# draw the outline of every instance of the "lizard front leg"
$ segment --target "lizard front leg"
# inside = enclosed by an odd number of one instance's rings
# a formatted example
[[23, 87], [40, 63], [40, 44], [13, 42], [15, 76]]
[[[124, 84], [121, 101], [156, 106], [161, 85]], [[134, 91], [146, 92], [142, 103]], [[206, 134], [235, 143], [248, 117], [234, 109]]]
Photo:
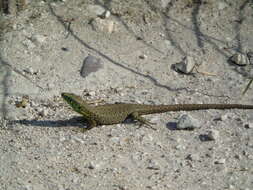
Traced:
[[152, 125], [156, 124], [149, 121], [143, 117], [140, 116], [138, 112], [133, 112], [130, 116], [134, 119], [138, 121], [142, 124], [144, 124], [144, 127], [146, 125], [150, 127], [151, 129], [156, 130], [158, 129], [153, 128]]
[[88, 124], [86, 128], [82, 128], [82, 131], [83, 133], [87, 131], [88, 130], [92, 129], [92, 128], [97, 126], [97, 122], [94, 120], [89, 120], [91, 119], [87, 120], [86, 118], [86, 120]]

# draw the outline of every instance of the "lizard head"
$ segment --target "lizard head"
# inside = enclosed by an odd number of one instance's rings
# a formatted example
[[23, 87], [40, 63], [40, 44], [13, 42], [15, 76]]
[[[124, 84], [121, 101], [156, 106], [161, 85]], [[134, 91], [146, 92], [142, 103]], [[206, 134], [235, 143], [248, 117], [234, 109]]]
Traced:
[[82, 110], [86, 104], [81, 98], [81, 97], [76, 95], [72, 93], [62, 93], [61, 95], [64, 100], [73, 108], [76, 112], [81, 113]]

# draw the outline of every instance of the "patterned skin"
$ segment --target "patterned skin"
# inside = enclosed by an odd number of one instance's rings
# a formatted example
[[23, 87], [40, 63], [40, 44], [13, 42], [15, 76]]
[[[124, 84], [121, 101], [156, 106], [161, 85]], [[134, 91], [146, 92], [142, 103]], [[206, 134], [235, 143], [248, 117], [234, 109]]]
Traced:
[[155, 105], [133, 104], [122, 103], [112, 104], [108, 104], [96, 106], [91, 106], [86, 103], [81, 97], [76, 95], [72, 93], [61, 93], [63, 98], [73, 109], [75, 111], [81, 114], [87, 121], [89, 125], [88, 129], [92, 128], [98, 125], [104, 125], [117, 124], [123, 122], [126, 118], [130, 117], [138, 121], [143, 124], [145, 124], [151, 127], [152, 123], [148, 121], [140, 115], [144, 115], [174, 111], [191, 111], [195, 110], [218, 109], [253, 109], [253, 105], [231, 104], [186, 104], [164, 105]]

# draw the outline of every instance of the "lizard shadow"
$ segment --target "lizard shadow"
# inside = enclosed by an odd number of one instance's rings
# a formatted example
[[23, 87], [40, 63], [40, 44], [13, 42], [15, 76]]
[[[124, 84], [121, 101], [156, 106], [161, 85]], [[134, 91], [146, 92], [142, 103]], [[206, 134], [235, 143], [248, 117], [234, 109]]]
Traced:
[[[88, 128], [88, 124], [85, 119], [81, 116], [77, 116], [70, 119], [56, 120], [41, 120], [33, 119], [29, 120], [25, 119], [19, 120], [14, 120], [10, 121], [10, 124], [19, 124], [34, 127], [50, 127], [54, 128], [69, 127]], [[121, 123], [124, 124], [128, 124], [126, 125], [133, 124], [138, 124], [138, 122], [133, 120], [134, 119], [127, 118], [126, 120]]]
[[79, 128], [87, 127], [87, 124], [83, 118], [84, 117], [73, 117], [73, 118], [66, 120], [67, 119], [61, 120], [39, 120], [35, 119], [29, 120], [25, 119], [19, 120], [13, 120], [9, 122], [12, 124], [20, 124], [29, 126], [42, 127], [54, 127], [52, 128], [59, 127], [81, 127]]

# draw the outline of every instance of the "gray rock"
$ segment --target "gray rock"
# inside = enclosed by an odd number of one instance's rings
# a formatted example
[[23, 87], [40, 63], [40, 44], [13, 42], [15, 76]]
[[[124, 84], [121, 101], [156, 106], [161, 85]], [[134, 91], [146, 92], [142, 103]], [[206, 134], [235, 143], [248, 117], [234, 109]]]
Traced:
[[83, 62], [83, 65], [81, 69], [81, 73], [80, 71], [81, 76], [85, 78], [86, 77], [91, 73], [96, 72], [100, 69], [103, 68], [103, 64], [102, 64], [100, 59], [90, 55], [88, 57], [87, 56]]
[[190, 154], [185, 158], [192, 161], [199, 161], [200, 159], [200, 158], [199, 154], [195, 153], [196, 154]]
[[147, 55], [143, 54], [138, 57], [141, 59], [146, 59], [147, 57]]
[[250, 64], [253, 65], [253, 52], [248, 52], [247, 54]]
[[154, 170], [159, 170], [160, 168], [160, 166], [158, 162], [152, 159], [153, 160], [149, 160], [148, 166], [147, 169]]
[[183, 115], [182, 115], [179, 119], [177, 123], [177, 129], [191, 129], [200, 128], [200, 124], [198, 120], [190, 116], [190, 115], [185, 114]]
[[29, 50], [30, 50], [36, 47], [36, 46], [30, 39], [27, 39], [23, 40], [22, 44]]
[[218, 140], [220, 136], [219, 133], [219, 131], [213, 129], [209, 131], [208, 130], [207, 137], [209, 140]]
[[174, 64], [174, 67], [176, 71], [179, 71], [183, 73], [188, 74], [192, 72], [195, 66], [195, 62], [193, 58], [194, 57], [188, 56], [186, 56], [182, 61], [182, 62]]
[[213, 162], [216, 164], [225, 164], [226, 160], [225, 158], [220, 158], [222, 159], [219, 159]]
[[244, 126], [245, 128], [249, 129], [253, 129], [253, 122], [247, 122], [249, 123], [245, 123]]
[[168, 4], [169, 2], [170, 4], [171, 0], [161, 0], [161, 4], [162, 8], [166, 8]]
[[111, 12], [107, 10], [104, 14], [105, 19], [106, 18], [110, 17], [111, 13]]
[[91, 24], [94, 30], [99, 32], [99, 31], [101, 32], [105, 32], [111, 34], [114, 30], [115, 32], [115, 23], [111, 20], [104, 19], [98, 18], [96, 18], [92, 20]]
[[24, 70], [26, 73], [33, 74], [35, 73], [32, 67], [28, 67], [30, 68], [24, 69]]
[[231, 61], [235, 64], [241, 66], [249, 65], [250, 63], [250, 62], [247, 55], [240, 53], [236, 53], [230, 58], [230, 62]]
[[218, 2], [218, 9], [221, 10], [225, 9], [228, 5], [224, 2]]
[[40, 116], [45, 117], [48, 115], [48, 109], [44, 108], [43, 108], [41, 112], [39, 114]]
[[90, 12], [98, 16], [102, 16], [106, 11], [105, 8], [99, 5], [89, 5], [88, 8], [89, 12]]
[[39, 43], [40, 44], [45, 42], [46, 41], [46, 37], [43, 35], [37, 34], [32, 36], [32, 41], [35, 42]]

